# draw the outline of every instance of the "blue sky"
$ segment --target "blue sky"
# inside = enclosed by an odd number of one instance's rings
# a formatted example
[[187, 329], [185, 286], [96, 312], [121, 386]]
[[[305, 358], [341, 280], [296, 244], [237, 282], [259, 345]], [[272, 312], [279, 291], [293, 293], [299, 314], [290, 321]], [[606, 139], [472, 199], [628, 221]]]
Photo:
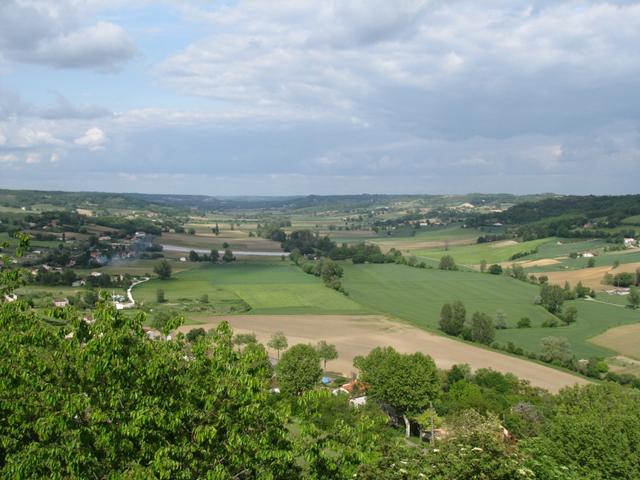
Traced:
[[375, 193], [549, 192], [592, 194], [638, 193], [640, 172], [640, 1], [586, 1], [362, 0], [317, 2], [302, 0], [220, 2], [200, 0], [2, 0], [0, 10], [0, 187], [50, 189], [187, 193], [217, 195], [257, 195]]

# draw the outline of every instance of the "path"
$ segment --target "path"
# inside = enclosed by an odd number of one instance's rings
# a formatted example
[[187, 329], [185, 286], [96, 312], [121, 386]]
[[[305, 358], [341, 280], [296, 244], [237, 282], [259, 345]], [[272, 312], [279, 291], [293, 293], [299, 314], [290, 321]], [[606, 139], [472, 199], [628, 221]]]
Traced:
[[123, 309], [133, 308], [135, 305], [135, 301], [132, 294], [132, 289], [136, 286], [149, 280], [151, 279], [149, 277], [145, 277], [140, 280], [133, 282], [127, 290], [127, 296], [129, 300], [129, 302], [120, 304]]
[[[280, 252], [258, 251], [232, 251], [233, 255], [244, 256], [264, 256], [275, 257], [288, 256], [291, 254], [288, 252]], [[199, 254], [210, 254], [211, 249], [207, 249], [186, 247], [168, 244], [161, 244], [164, 250], [185, 253], [189, 253], [191, 250]]]

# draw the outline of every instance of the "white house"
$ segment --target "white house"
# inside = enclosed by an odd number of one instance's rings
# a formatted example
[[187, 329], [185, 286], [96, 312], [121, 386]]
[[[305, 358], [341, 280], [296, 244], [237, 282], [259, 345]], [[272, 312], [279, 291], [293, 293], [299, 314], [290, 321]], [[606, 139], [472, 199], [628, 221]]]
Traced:
[[55, 307], [61, 307], [61, 308], [69, 305], [69, 302], [67, 298], [63, 298], [61, 299], [54, 299], [53, 303]]
[[624, 238], [623, 240], [625, 247], [630, 248], [628, 247], [633, 247], [638, 246], [638, 241], [634, 238]]

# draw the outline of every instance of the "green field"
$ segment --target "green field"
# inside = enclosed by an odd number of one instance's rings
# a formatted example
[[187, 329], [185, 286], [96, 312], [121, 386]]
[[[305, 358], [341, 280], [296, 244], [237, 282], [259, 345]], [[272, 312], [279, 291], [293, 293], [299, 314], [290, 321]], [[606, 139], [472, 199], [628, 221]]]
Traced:
[[496, 263], [509, 261], [509, 259], [513, 254], [532, 250], [551, 241], [555, 241], [554, 239], [546, 238], [526, 242], [522, 242], [514, 244], [504, 244], [501, 242], [494, 242], [461, 246], [450, 246], [447, 251], [443, 248], [431, 249], [421, 249], [411, 252], [420, 257], [438, 259], [445, 255], [451, 255], [458, 264], [469, 265], [478, 264], [483, 260], [489, 263]]
[[[612, 266], [616, 260], [621, 264], [633, 263], [640, 262], [640, 251], [636, 250], [622, 250], [624, 251], [601, 252], [594, 258], [596, 267], [607, 266]], [[563, 270], [575, 270], [587, 268], [588, 258], [578, 258], [572, 259], [567, 257], [559, 260], [559, 263], [543, 266], [538, 266], [526, 268], [527, 272], [535, 273], [536, 272], [543, 272]], [[524, 260], [530, 259], [527, 256]]]
[[578, 308], [578, 319], [576, 323], [569, 326], [550, 328], [513, 329], [499, 331], [496, 340], [503, 344], [510, 341], [528, 351], [539, 351], [539, 343], [542, 338], [550, 336], [567, 338], [571, 344], [573, 351], [579, 359], [595, 356], [605, 357], [617, 354], [614, 351], [591, 343], [587, 340], [609, 329], [617, 326], [640, 322], [640, 311], [584, 300], [577, 300], [570, 302], [566, 302], [565, 307], [572, 304]]
[[359, 314], [368, 311], [347, 297], [324, 286], [318, 278], [303, 273], [299, 268], [288, 263], [263, 262], [259, 263], [240, 263], [225, 265], [207, 265], [177, 274], [168, 281], [154, 280], [144, 283], [134, 290], [135, 299], [146, 303], [155, 302], [156, 290], [160, 288], [164, 289], [168, 303], [183, 301], [196, 301], [204, 294], [209, 295], [211, 303], [223, 301], [232, 302], [239, 299], [250, 305], [252, 314]]
[[472, 272], [453, 272], [430, 269], [419, 269], [396, 265], [345, 265], [343, 284], [353, 300], [387, 315], [401, 319], [418, 326], [434, 330], [438, 328], [439, 313], [443, 304], [456, 300], [463, 300], [469, 314], [477, 310], [493, 315], [499, 310], [505, 313], [507, 324], [514, 326], [521, 317], [528, 316], [536, 326], [552, 316], [541, 307], [534, 305], [533, 301], [538, 292], [538, 287], [503, 276], [497, 276]]

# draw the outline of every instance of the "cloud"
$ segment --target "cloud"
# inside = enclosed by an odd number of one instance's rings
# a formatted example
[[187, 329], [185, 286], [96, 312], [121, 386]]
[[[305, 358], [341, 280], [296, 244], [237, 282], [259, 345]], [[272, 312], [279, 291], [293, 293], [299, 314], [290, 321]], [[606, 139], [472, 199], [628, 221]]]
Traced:
[[28, 164], [36, 164], [40, 163], [41, 159], [40, 155], [36, 153], [29, 153], [24, 161]]
[[0, 154], [0, 163], [12, 163], [18, 161], [18, 157], [14, 154], [10, 153], [6, 154]]
[[75, 144], [80, 146], [85, 147], [92, 151], [96, 151], [104, 149], [104, 143], [106, 142], [107, 138], [104, 132], [100, 128], [96, 127], [92, 127], [86, 131], [84, 135], [75, 139], [74, 142]]
[[79, 25], [78, 18], [83, 10], [83, 5], [66, 0], [55, 3], [32, 1], [4, 0], [0, 5], [0, 55], [13, 62], [41, 64], [59, 68], [83, 68], [106, 72], [118, 71], [125, 62], [134, 56], [136, 49], [132, 39], [122, 27], [107, 21], [99, 21], [93, 25], [85, 26]]
[[82, 119], [89, 120], [111, 116], [114, 114], [109, 109], [92, 105], [88, 105], [76, 106], [72, 104], [63, 95], [57, 94], [57, 103], [54, 105], [38, 109], [36, 114], [41, 118], [49, 120], [70, 119]]
[[64, 141], [56, 137], [50, 132], [29, 127], [22, 127], [19, 132], [16, 144], [21, 147], [31, 147], [47, 145], [58, 145], [56, 146], [64, 145]]

